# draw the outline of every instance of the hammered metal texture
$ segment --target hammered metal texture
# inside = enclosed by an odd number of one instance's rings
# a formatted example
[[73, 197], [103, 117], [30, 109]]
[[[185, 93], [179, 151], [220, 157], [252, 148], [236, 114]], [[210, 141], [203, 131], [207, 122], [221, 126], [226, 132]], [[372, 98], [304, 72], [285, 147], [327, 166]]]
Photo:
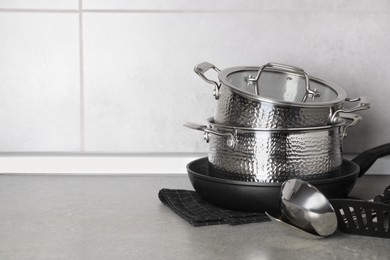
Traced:
[[250, 100], [242, 96], [231, 91], [229, 87], [222, 85], [220, 89], [218, 101], [214, 119], [217, 124], [246, 127], [259, 128], [299, 128], [306, 127], [323, 126], [327, 125], [332, 112], [342, 107], [342, 103], [336, 104], [331, 107], [312, 107], [308, 108], [302, 107], [279, 106], [266, 102]]
[[243, 180], [253, 182], [283, 182], [292, 178], [298, 178], [306, 180], [321, 179], [327, 179], [342, 163], [342, 135], [340, 132], [340, 127], [334, 127], [315, 131], [297, 132], [256, 131], [246, 132], [238, 132], [236, 137], [237, 141], [236, 146], [233, 150], [226, 145], [227, 137], [222, 136], [210, 135], [210, 140], [209, 161], [213, 169], [221, 178], [224, 175], [229, 179]]

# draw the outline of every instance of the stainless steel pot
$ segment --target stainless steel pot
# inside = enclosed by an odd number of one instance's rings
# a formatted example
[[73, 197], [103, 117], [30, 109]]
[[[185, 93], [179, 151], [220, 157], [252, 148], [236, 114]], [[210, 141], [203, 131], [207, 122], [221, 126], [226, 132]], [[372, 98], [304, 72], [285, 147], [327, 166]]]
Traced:
[[[195, 66], [194, 71], [205, 81], [215, 86], [213, 94], [218, 101], [214, 119], [216, 123], [226, 125], [259, 128], [297, 128], [319, 126], [334, 124], [339, 113], [350, 113], [355, 111], [368, 109], [370, 104], [367, 98], [347, 98], [344, 90], [338, 86], [314, 77], [310, 77], [300, 68], [274, 63], [269, 63], [261, 67], [235, 67], [226, 69], [222, 71], [207, 61]], [[211, 68], [218, 73], [219, 82], [211, 80], [204, 75]], [[356, 106], [348, 109], [344, 108], [344, 101], [351, 102], [359, 102]]]
[[269, 129], [234, 127], [216, 124], [213, 120], [209, 119], [209, 125], [201, 125], [187, 122], [184, 126], [204, 132], [205, 140], [210, 143], [210, 147], [208, 157], [210, 164], [214, 171], [220, 171], [220, 176], [227, 175], [231, 179], [231, 175], [236, 175], [238, 179], [253, 182], [282, 182], [292, 178], [299, 178], [305, 180], [324, 179], [330, 177], [333, 171], [337, 170], [342, 163], [342, 145], [346, 129], [351, 126], [355, 125], [361, 120], [361, 116], [352, 114], [341, 114], [345, 119], [339, 117], [334, 125], [305, 128]]

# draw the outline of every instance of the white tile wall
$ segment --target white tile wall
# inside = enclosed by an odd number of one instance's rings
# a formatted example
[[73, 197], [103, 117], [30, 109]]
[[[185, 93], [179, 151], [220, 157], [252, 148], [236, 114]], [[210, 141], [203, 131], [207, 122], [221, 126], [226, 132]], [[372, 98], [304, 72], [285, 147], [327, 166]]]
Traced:
[[390, 109], [389, 95], [390, 67], [390, 2], [385, 0], [371, 1], [367, 0], [319, 1], [298, 0], [260, 1], [181, 1], [131, 0], [17, 1], [0, 0], [0, 121], [5, 122], [0, 130], [0, 151], [7, 152], [41, 151], [56, 152], [60, 151], [112, 153], [152, 153], [207, 152], [208, 146], [202, 140], [202, 134], [183, 128], [182, 124], [187, 121], [203, 121], [214, 113], [215, 102], [211, 96], [212, 88], [193, 73], [192, 69], [198, 62], [209, 61], [221, 68], [243, 65], [259, 65], [272, 61], [303, 67], [310, 74], [337, 83], [347, 91], [350, 96], [369, 95], [374, 105], [370, 111], [362, 113], [364, 120], [360, 125], [351, 130], [345, 142], [345, 152], [356, 152], [389, 141], [388, 132], [390, 121], [386, 111]]
[[348, 12], [353, 11], [378, 11], [383, 12], [390, 9], [390, 2], [386, 0], [378, 0], [374, 1], [364, 0], [329, 0], [325, 1], [321, 0], [264, 0], [260, 1], [252, 0], [243, 0], [239, 1], [231, 0], [216, 0], [212, 1], [206, 0], [167, 0], [163, 1], [157, 0], [83, 0], [83, 6], [85, 9], [100, 10], [159, 10], [182, 11], [255, 11], [322, 11], [344, 11]]
[[[307, 68], [307, 72], [338, 83], [352, 96], [372, 95], [374, 105], [371, 112], [363, 114], [367, 120], [358, 127], [350, 130], [350, 136], [345, 144], [346, 151], [357, 151], [387, 138], [373, 134], [358, 142], [350, 142], [359, 139], [359, 134], [371, 129], [371, 123], [376, 122], [378, 126], [377, 133], [382, 133], [382, 128], [389, 124], [389, 120], [379, 110], [389, 108], [381, 93], [386, 92], [387, 86], [380, 83], [390, 79], [386, 71], [390, 66], [390, 61], [381, 54], [390, 50], [390, 39], [387, 35], [390, 30], [390, 16], [386, 14], [365, 14], [363, 21], [360, 15], [343, 13], [305, 13], [298, 18], [295, 12], [255, 13], [238, 13], [233, 16], [229, 13], [178, 13], [173, 15], [169, 13], [144, 14], [140, 13], [89, 13], [85, 15], [85, 61], [86, 151], [139, 152], [174, 152], [195, 152], [205, 151], [200, 139], [201, 134], [182, 129], [181, 124], [185, 121], [194, 119], [199, 120], [213, 114], [215, 103], [211, 96], [211, 88], [193, 73], [192, 68], [196, 63], [207, 60], [222, 68], [238, 65], [264, 64], [270, 60]], [[382, 64], [377, 67], [370, 64]]]
[[78, 27], [78, 18], [77, 14], [20, 13], [0, 12], [0, 120], [1, 124], [0, 131], [0, 151], [6, 152], [13, 151], [80, 151], [80, 107], [79, 62], [78, 31], [73, 29]]
[[63, 9], [61, 10], [67, 9], [67, 10], [71, 9], [76, 10], [79, 8], [79, 0], [24, 0], [0, 0], [0, 8], [9, 9], [45, 9], [56, 10]]

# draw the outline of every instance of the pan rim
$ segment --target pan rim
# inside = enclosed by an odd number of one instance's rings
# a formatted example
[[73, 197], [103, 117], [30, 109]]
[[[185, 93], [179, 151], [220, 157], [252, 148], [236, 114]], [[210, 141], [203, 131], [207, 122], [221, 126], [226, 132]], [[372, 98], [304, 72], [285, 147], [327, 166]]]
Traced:
[[[216, 177], [210, 176], [197, 172], [192, 169], [195, 164], [199, 164], [204, 161], [208, 161], [208, 157], [203, 157], [192, 161], [187, 164], [186, 168], [189, 175], [193, 175], [206, 181], [237, 186], [242, 186], [263, 187], [261, 188], [270, 187], [277, 187], [281, 186], [283, 182], [271, 183], [261, 182], [250, 182], [224, 179]], [[353, 177], [357, 177], [360, 171], [360, 166], [355, 162], [344, 159], [341, 166], [340, 171], [342, 171], [342, 167], [352, 167], [351, 171], [344, 175], [326, 179], [318, 180], [307, 180], [310, 184], [315, 185], [328, 184], [336, 182]]]

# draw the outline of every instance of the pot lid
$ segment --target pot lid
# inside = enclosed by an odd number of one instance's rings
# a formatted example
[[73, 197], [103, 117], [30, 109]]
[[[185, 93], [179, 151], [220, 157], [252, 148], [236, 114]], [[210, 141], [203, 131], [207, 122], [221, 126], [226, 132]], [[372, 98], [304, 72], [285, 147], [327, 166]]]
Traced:
[[273, 63], [269, 63], [261, 67], [237, 67], [226, 69], [220, 72], [218, 76], [221, 83], [225, 85], [238, 94], [250, 99], [270, 102], [280, 104], [288, 104], [294, 106], [321, 106], [343, 102], [346, 98], [346, 94], [344, 90], [336, 85], [328, 83], [320, 79], [313, 77], [309, 77], [302, 69], [286, 65]]

